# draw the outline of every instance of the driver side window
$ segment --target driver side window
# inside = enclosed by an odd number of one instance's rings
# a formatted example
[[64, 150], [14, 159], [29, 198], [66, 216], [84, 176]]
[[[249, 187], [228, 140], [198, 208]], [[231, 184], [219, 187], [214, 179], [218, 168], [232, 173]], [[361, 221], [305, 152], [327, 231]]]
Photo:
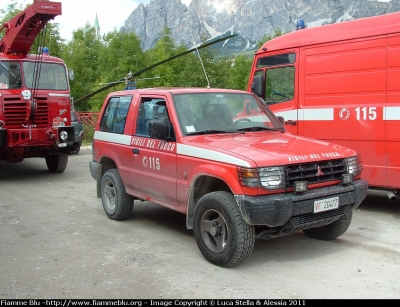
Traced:
[[268, 105], [273, 104], [279, 103], [292, 100], [294, 97], [294, 74], [295, 70], [293, 66], [287, 66], [285, 67], [271, 68], [266, 71], [266, 75], [265, 94], [265, 100]]

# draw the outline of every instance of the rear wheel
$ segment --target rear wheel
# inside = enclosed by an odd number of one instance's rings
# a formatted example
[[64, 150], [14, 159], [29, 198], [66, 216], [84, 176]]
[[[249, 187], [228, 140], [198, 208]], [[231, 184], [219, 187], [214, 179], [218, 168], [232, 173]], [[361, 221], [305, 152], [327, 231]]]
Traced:
[[320, 227], [313, 228], [302, 230], [309, 237], [321, 240], [332, 240], [342, 235], [347, 230], [350, 225], [352, 218], [352, 210], [348, 214], [343, 216], [338, 220], [330, 224]]
[[50, 172], [56, 173], [60, 173], [64, 172], [67, 166], [68, 162], [68, 155], [64, 153], [63, 153], [56, 155], [52, 155], [48, 156], [45, 158], [47, 167]]
[[101, 196], [103, 207], [107, 215], [110, 219], [119, 220], [123, 220], [129, 218], [132, 214], [134, 198], [126, 193], [124, 185], [117, 169], [110, 169], [105, 172], [102, 178], [101, 183]]
[[254, 226], [249, 225], [245, 222], [231, 193], [220, 191], [207, 194], [200, 199], [194, 210], [194, 234], [198, 247], [205, 258], [212, 263], [224, 267], [230, 267], [238, 264], [245, 260], [251, 253], [253, 249], [255, 241], [255, 233]]

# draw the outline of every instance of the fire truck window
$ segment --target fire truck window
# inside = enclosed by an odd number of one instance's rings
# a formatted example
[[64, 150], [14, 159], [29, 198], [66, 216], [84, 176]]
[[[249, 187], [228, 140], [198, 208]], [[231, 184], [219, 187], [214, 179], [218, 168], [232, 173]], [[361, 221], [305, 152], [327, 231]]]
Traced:
[[128, 112], [131, 101], [133, 96], [123, 96], [121, 97], [112, 97], [108, 103], [100, 124], [100, 130], [107, 132], [119, 133], [120, 134], [124, 132], [125, 125]]
[[11, 89], [20, 88], [22, 87], [21, 76], [20, 66], [19, 62], [0, 61], [0, 90], [3, 89]]
[[295, 71], [293, 66], [286, 66], [288, 67], [272, 68], [267, 70], [266, 73], [265, 96], [265, 100], [268, 105], [273, 104], [279, 103], [292, 100], [294, 96], [294, 71]]
[[295, 63], [296, 57], [295, 53], [288, 53], [286, 54], [281, 54], [265, 57], [258, 59], [257, 64], [257, 68], [267, 67], [271, 66], [284, 65], [291, 64]]
[[39, 67], [36, 63], [30, 62], [23, 63], [25, 83], [27, 88], [32, 88], [37, 86], [39, 90], [40, 89], [68, 90], [67, 75], [66, 70], [64, 65], [53, 63], [42, 63]]

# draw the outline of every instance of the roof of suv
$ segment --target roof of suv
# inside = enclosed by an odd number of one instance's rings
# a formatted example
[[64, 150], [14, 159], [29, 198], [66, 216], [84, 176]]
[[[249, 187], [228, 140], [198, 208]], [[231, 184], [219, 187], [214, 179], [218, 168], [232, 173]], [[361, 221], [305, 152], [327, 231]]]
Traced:
[[252, 94], [246, 91], [229, 89], [215, 88], [211, 88], [193, 87], [189, 88], [185, 87], [161, 87], [159, 88], [149, 88], [129, 90], [123, 90], [109, 93], [109, 95], [126, 95], [130, 93], [139, 93], [143, 92], [147, 94], [157, 93], [162, 94], [168, 93], [173, 94], [195, 93], [202, 92], [216, 92], [229, 93], [233, 93]]

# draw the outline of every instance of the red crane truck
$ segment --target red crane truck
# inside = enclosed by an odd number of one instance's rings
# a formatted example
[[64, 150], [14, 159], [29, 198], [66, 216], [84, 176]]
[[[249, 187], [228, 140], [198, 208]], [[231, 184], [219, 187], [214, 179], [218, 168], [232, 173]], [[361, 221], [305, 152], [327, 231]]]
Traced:
[[40, 157], [45, 158], [49, 171], [59, 173], [65, 171], [68, 161], [67, 152], [72, 149], [68, 147], [74, 140], [74, 128], [71, 124], [70, 93], [68, 78], [68, 71], [64, 62], [58, 58], [49, 56], [45, 47], [37, 54], [29, 54], [34, 41], [41, 33], [48, 21], [61, 14], [61, 3], [44, 0], [34, 0], [34, 2], [23, 11], [9, 21], [0, 25], [0, 33], [5, 32], [0, 41], [0, 160], [11, 162], [22, 162], [25, 158]]
[[300, 30], [266, 41], [255, 54], [247, 91], [252, 91], [264, 99], [269, 108], [277, 115], [284, 117], [285, 128], [291, 133], [335, 143], [352, 148], [362, 155], [364, 170], [361, 176], [367, 180], [371, 189], [379, 189], [387, 191], [390, 199], [397, 200], [400, 185], [400, 12]]

